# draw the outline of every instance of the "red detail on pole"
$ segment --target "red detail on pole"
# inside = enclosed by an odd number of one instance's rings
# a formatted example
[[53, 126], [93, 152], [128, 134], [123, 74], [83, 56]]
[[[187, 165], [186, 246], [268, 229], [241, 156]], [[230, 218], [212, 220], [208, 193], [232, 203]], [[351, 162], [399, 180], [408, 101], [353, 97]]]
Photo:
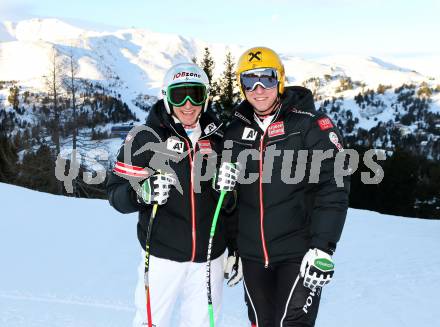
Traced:
[[152, 322], [151, 305], [150, 296], [149, 287], [147, 287], [146, 290], [147, 296], [147, 300], [146, 305], [147, 313], [148, 327], [152, 327]]

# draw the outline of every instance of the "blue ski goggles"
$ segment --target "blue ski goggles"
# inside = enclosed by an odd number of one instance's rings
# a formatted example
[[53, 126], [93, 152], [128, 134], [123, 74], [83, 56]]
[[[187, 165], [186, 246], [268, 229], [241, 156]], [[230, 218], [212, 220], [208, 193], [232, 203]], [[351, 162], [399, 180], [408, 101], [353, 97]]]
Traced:
[[240, 82], [242, 87], [244, 91], [252, 91], [259, 85], [266, 89], [272, 89], [278, 85], [277, 72], [275, 69], [269, 68], [261, 68], [259, 69], [255, 69], [244, 72], [240, 74]]
[[204, 104], [207, 99], [207, 90], [205, 85], [198, 83], [182, 83], [169, 86], [167, 90], [167, 99], [169, 103], [176, 107], [182, 107], [188, 99], [194, 106], [199, 106]]

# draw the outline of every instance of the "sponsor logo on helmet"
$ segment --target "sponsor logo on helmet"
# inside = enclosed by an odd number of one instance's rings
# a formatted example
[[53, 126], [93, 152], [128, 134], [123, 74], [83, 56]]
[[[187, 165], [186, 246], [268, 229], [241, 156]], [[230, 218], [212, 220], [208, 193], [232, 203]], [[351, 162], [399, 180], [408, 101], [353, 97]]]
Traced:
[[201, 75], [196, 73], [190, 72], [180, 72], [178, 73], [173, 76], [173, 80], [180, 78], [188, 77], [192, 77], [201, 78]]
[[248, 55], [249, 58], [248, 61], [251, 62], [254, 60], [256, 61], [260, 61], [262, 60], [261, 55], [262, 57], [262, 52], [260, 51], [256, 51], [258, 52], [249, 52]]

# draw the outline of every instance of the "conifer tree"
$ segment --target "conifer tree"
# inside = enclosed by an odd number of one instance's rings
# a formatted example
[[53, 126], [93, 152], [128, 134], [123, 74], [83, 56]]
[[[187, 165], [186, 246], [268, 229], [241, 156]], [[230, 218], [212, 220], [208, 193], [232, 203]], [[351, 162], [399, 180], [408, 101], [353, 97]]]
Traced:
[[213, 70], [215, 66], [215, 64], [208, 47], [205, 47], [205, 51], [202, 59], [200, 63], [200, 67], [204, 70], [207, 76], [210, 83], [210, 85], [213, 77]]
[[12, 105], [14, 110], [17, 111], [19, 108], [19, 88], [16, 86], [14, 86], [10, 88], [10, 93], [8, 97], [8, 102]]
[[225, 122], [229, 121], [232, 115], [232, 111], [239, 101], [239, 93], [235, 75], [235, 66], [233, 58], [229, 50], [226, 55], [224, 71], [218, 84], [219, 86], [219, 100], [216, 106], [220, 114], [221, 119]]
[[17, 163], [18, 159], [17, 150], [13, 143], [8, 138], [3, 129], [0, 135], [0, 182], [13, 183], [15, 180], [17, 173]]

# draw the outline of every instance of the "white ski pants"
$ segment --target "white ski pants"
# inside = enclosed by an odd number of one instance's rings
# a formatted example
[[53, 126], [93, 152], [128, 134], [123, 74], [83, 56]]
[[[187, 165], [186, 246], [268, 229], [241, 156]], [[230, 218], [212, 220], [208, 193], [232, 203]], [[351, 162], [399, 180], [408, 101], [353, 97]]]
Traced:
[[[183, 262], [183, 263], [150, 256], [149, 281], [153, 327], [209, 327], [209, 322], [207, 298], [206, 263]], [[217, 326], [222, 302], [224, 254], [211, 262], [211, 288], [215, 320]], [[136, 310], [136, 315], [133, 322], [133, 327], [147, 327], [146, 298], [144, 282], [145, 252], [144, 251], [138, 269], [138, 279], [135, 296]]]

